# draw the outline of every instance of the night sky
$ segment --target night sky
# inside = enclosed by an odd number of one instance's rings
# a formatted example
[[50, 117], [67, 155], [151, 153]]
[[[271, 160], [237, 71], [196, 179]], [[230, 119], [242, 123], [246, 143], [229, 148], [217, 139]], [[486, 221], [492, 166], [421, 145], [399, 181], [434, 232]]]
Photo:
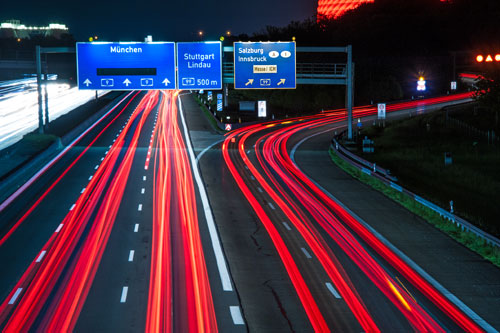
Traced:
[[56, 1], [25, 0], [21, 2], [13, 1], [3, 1], [0, 13], [0, 21], [11, 19], [19, 19], [24, 25], [46, 25], [50, 23], [62, 23], [67, 25], [76, 39], [80, 41], [87, 40], [89, 36], [98, 35], [100, 40], [113, 40], [120, 41], [137, 40], [142, 41], [146, 35], [152, 34], [154, 40], [180, 41], [199, 40], [197, 32], [202, 29], [205, 33], [204, 39], [217, 39], [229, 29], [233, 35], [244, 33], [250, 34], [264, 29], [266, 25], [284, 26], [293, 20], [302, 20], [312, 17], [315, 13], [317, 0], [258, 0], [240, 1], [220, 0], [160, 1], [149, 0], [137, 1], [98, 0]]

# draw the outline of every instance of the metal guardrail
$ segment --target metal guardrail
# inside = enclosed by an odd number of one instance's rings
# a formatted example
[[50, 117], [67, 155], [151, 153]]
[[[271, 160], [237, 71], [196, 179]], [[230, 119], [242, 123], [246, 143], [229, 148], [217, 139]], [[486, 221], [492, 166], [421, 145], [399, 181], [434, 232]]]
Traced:
[[351, 165], [359, 169], [364, 173], [377, 179], [394, 189], [406, 195], [421, 204], [436, 212], [443, 217], [460, 227], [463, 231], [467, 231], [472, 233], [483, 240], [487, 243], [500, 248], [500, 239], [482, 230], [466, 220], [450, 212], [423, 198], [395, 183], [395, 178], [390, 175], [386, 175], [388, 171], [375, 165], [350, 152], [346, 149], [334, 138], [332, 141], [331, 147], [336, 151], [338, 156]]

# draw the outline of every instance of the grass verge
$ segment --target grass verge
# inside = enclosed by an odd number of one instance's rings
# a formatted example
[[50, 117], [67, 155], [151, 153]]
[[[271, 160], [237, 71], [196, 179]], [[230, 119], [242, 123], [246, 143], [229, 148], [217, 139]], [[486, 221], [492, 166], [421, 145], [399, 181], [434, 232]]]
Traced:
[[500, 267], [500, 248], [488, 244], [483, 240], [470, 232], [464, 231], [432, 210], [422, 205], [400, 192], [390, 187], [384, 183], [362, 172], [337, 156], [331, 147], [329, 153], [333, 162], [342, 169], [353, 177], [379, 191], [391, 199], [395, 201], [413, 213], [419, 216], [466, 247], [475, 252], [498, 267]]
[[193, 94], [193, 96], [200, 107], [204, 113], [206, 117], [209, 121], [215, 131], [220, 134], [225, 134], [226, 132], [219, 128], [216, 120], [213, 115], [195, 94]]

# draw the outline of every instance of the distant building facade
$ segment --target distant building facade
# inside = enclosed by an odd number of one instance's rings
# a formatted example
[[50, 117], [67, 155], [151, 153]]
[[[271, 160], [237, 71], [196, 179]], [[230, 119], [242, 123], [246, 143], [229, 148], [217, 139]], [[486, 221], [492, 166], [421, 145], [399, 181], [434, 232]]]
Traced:
[[52, 23], [44, 27], [40, 27], [28, 26], [21, 24], [19, 20], [7, 20], [7, 21], [0, 23], [0, 38], [12, 38], [29, 39], [35, 37], [35, 36], [60, 38], [64, 34], [68, 34], [68, 29], [65, 24], [60, 24]]

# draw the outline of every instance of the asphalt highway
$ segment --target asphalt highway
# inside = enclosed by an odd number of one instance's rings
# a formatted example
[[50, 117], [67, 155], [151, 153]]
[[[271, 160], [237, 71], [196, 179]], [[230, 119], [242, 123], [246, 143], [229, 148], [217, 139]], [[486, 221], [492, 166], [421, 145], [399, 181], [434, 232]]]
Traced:
[[[420, 234], [408, 235], [403, 231], [412, 229], [409, 217], [373, 193], [328, 175], [339, 175], [327, 157], [327, 148], [332, 132], [345, 127], [345, 110], [333, 110], [317, 115], [250, 125], [222, 136], [213, 131], [190, 94], [169, 91], [129, 92], [99, 120], [65, 149], [39, 174], [0, 206], [0, 327], [1, 331], [154, 332], [220, 331], [225, 332], [323, 332], [494, 331], [494, 317], [480, 297], [467, 298], [457, 285], [470, 294], [479, 295], [466, 280], [486, 286], [486, 282], [470, 273], [457, 282], [438, 269], [439, 261], [448, 269], [455, 263], [444, 264], [451, 254], [464, 258], [454, 272], [474, 256], [446, 237], [419, 220]], [[402, 116], [470, 98], [466, 94], [423, 101], [407, 102], [387, 106], [388, 114]], [[418, 244], [426, 237], [446, 244], [446, 249], [435, 249], [432, 266], [419, 252]], [[386, 207], [383, 213], [358, 211], [359, 206], [372, 200]], [[358, 107], [354, 115], [371, 122], [376, 111], [373, 107]], [[498, 274], [498, 269], [484, 264], [481, 271], [493, 280]], [[386, 225], [394, 227], [400, 218], [400, 229], [393, 233]], [[401, 235], [414, 242], [407, 248]], [[345, 196], [350, 190], [357, 191], [355, 196]]]
[[24, 191], [11, 200], [1, 209], [0, 260], [3, 267], [0, 279], [0, 328], [8, 333], [25, 330], [101, 332], [120, 331], [245, 331], [239, 303], [222, 256], [216, 251], [217, 241], [206, 220], [190, 157], [177, 107], [177, 92], [132, 92], [116, 105], [89, 131], [75, 142], [42, 174]]

